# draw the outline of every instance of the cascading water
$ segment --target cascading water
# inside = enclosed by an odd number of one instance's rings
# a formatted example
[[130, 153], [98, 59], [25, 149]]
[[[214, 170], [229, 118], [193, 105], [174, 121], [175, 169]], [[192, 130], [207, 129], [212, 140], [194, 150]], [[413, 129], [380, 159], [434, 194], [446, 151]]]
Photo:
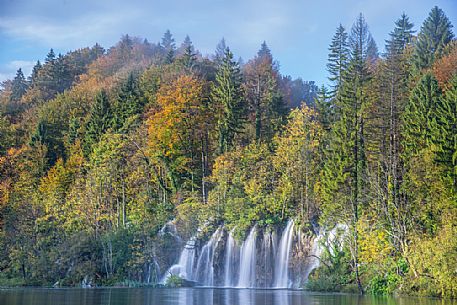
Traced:
[[257, 287], [268, 288], [272, 286], [273, 280], [275, 260], [277, 247], [276, 242], [276, 236], [275, 231], [270, 228], [265, 230], [264, 231], [263, 238], [263, 242], [259, 251], [261, 262], [257, 271]]
[[186, 244], [180, 256], [178, 263], [170, 267], [160, 282], [164, 284], [171, 275], [176, 275], [182, 278], [192, 280], [193, 273], [193, 269], [196, 253], [196, 238], [192, 237]]
[[206, 286], [213, 286], [214, 276], [214, 251], [221, 238], [222, 234], [222, 229], [223, 228], [219, 227], [209, 240], [207, 244], [205, 244], [197, 261], [196, 277], [191, 278], [196, 280], [199, 284]]
[[235, 240], [233, 237], [233, 231], [234, 230], [230, 231], [227, 238], [226, 247], [224, 270], [224, 286], [228, 287], [232, 287], [234, 284], [234, 275], [236, 275], [235, 265], [236, 261], [236, 257], [235, 256], [237, 251]]
[[255, 225], [251, 230], [247, 238], [242, 245], [240, 251], [240, 272], [237, 287], [243, 288], [256, 287], [256, 273], [255, 275], [256, 267], [256, 245], [257, 229]]
[[262, 228], [256, 226], [252, 227], [246, 239], [239, 247], [234, 238], [233, 231], [227, 233], [223, 226], [219, 227], [204, 245], [198, 246], [199, 238], [193, 237], [187, 242], [180, 255], [178, 263], [169, 268], [162, 280], [163, 284], [172, 273], [201, 286], [217, 286], [247, 288], [259, 287], [266, 288], [298, 288], [305, 282], [311, 271], [319, 266], [319, 256], [322, 251], [322, 242], [326, 241], [331, 242], [335, 239], [336, 231], [345, 229], [340, 227], [326, 233], [322, 233], [313, 238], [309, 230], [303, 233], [295, 227], [294, 223], [291, 219], [281, 232], [272, 227]]
[[274, 288], [290, 288], [288, 272], [289, 268], [289, 259], [292, 245], [293, 235], [293, 231], [294, 223], [291, 219], [288, 223], [282, 235], [280, 242], [275, 265], [275, 275]]

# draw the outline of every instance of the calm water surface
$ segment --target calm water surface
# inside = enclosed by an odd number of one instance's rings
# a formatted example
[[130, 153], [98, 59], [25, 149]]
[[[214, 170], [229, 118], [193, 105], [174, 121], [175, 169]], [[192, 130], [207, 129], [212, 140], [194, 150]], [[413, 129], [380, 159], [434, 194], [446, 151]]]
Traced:
[[68, 289], [40, 289], [26, 288], [24, 289], [0, 289], [0, 305], [42, 305], [46, 304], [59, 305], [122, 305], [126, 304], [133, 305], [147, 305], [151, 304], [164, 305], [213, 305], [271, 305], [275, 304], [286, 305], [377, 305], [383, 304], [392, 305], [457, 305], [457, 301], [448, 301], [426, 298], [393, 298], [364, 296], [340, 294], [320, 294], [294, 290], [271, 290], [237, 289], [190, 288], [172, 289], [134, 288]]

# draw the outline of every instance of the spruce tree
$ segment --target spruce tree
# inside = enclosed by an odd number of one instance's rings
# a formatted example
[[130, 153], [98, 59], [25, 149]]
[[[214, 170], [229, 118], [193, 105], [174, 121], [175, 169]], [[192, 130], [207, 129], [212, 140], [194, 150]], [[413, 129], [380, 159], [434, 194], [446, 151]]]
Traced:
[[179, 58], [179, 62], [184, 68], [187, 72], [191, 72], [195, 66], [197, 62], [197, 56], [195, 52], [195, 49], [189, 37], [190, 36], [186, 36], [186, 39], [181, 47], [182, 48], [184, 48], [181, 57]]
[[412, 43], [413, 31], [413, 25], [404, 13], [395, 23], [395, 27], [386, 43], [385, 61], [381, 64], [376, 79], [378, 86], [378, 98], [375, 116], [378, 121], [373, 137], [377, 143], [377, 178], [379, 182], [379, 190], [378, 202], [385, 221], [385, 227], [391, 237], [391, 241], [398, 253], [403, 253], [408, 231], [408, 220], [403, 216], [409, 212], [403, 191], [404, 164], [401, 155], [401, 116], [408, 100], [410, 65], [409, 54], [404, 51]]
[[407, 104], [402, 118], [403, 120], [403, 142], [404, 156], [405, 160], [410, 160], [412, 157], [417, 155], [420, 151], [433, 143], [433, 138], [438, 136], [434, 127], [434, 123], [436, 119], [435, 109], [440, 104], [441, 96], [441, 92], [436, 79], [431, 73], [426, 73], [420, 80], [411, 92], [408, 104]]
[[92, 150], [92, 146], [98, 142], [103, 134], [110, 128], [112, 127], [113, 118], [112, 117], [112, 112], [106, 91], [102, 90], [96, 96], [89, 115], [89, 119], [86, 125], [86, 130], [84, 139], [84, 143], [83, 147], [85, 156], [89, 156]]
[[370, 65], [374, 65], [376, 61], [379, 57], [379, 54], [377, 45], [375, 41], [371, 36], [370, 39], [367, 44], [367, 58]]
[[176, 49], [175, 41], [169, 29], [164, 34], [161, 45], [164, 51], [165, 57], [165, 63], [168, 64], [172, 63], [174, 61]]
[[319, 89], [317, 93], [317, 97], [315, 101], [316, 108], [319, 114], [318, 118], [320, 123], [322, 127], [325, 131], [330, 131], [331, 124], [333, 123], [334, 117], [334, 112], [335, 110], [331, 101], [331, 96], [329, 90], [323, 85]]
[[249, 118], [251, 121], [256, 141], [268, 140], [271, 139], [274, 133], [283, 123], [287, 112], [283, 98], [278, 86], [278, 64], [274, 61], [270, 51], [264, 42], [256, 57], [248, 62], [244, 67], [244, 81], [243, 85], [246, 99], [249, 105], [250, 114]]
[[339, 91], [339, 96], [336, 102], [337, 114], [337, 120], [332, 127], [331, 144], [327, 151], [327, 161], [323, 171], [323, 183], [327, 188], [324, 197], [326, 213], [333, 214], [337, 213], [348, 223], [351, 234], [351, 249], [353, 269], [360, 293], [363, 293], [363, 287], [361, 283], [359, 271], [359, 234], [358, 223], [364, 206], [367, 202], [367, 167], [366, 144], [366, 132], [365, 128], [367, 115], [368, 101], [368, 86], [371, 76], [368, 68], [369, 60], [369, 51], [372, 38], [362, 13], [360, 14], [353, 26], [349, 37], [350, 59], [347, 70], [344, 74], [344, 78]]
[[114, 104], [113, 115], [113, 129], [117, 131], [123, 132], [127, 131], [129, 126], [132, 122], [128, 119], [143, 112], [144, 102], [141, 97], [140, 91], [137, 79], [133, 72], [129, 74], [127, 79], [121, 86], [118, 93]]
[[218, 141], [218, 150], [220, 154], [228, 152], [233, 146], [236, 133], [240, 133], [243, 125], [245, 112], [241, 86], [242, 78], [239, 66], [237, 62], [233, 60], [233, 55], [227, 46], [224, 56], [216, 74], [216, 79], [211, 91], [211, 98], [213, 106], [216, 110]]
[[11, 91], [10, 101], [19, 101], [26, 92], [28, 88], [28, 84], [25, 78], [21, 68], [19, 68], [16, 73], [16, 75], [12, 82]]
[[436, 118], [433, 122], [433, 126], [435, 130], [433, 139], [435, 144], [437, 156], [437, 162], [445, 167], [445, 173], [450, 179], [451, 183], [453, 186], [454, 195], [457, 195], [457, 75], [450, 81], [450, 86], [436, 107], [435, 112]]
[[404, 12], [399, 19], [395, 23], [395, 27], [393, 31], [389, 33], [390, 39], [386, 41], [386, 45], [387, 57], [394, 56], [401, 54], [408, 45], [412, 43], [412, 40], [414, 32], [413, 27], [414, 26], [409, 20], [409, 18]]
[[54, 61], [56, 56], [55, 57], [54, 49], [53, 51], [52, 47], [47, 55], [45, 60], [45, 64], [46, 64], [50, 63]]
[[189, 47], [190, 48], [192, 53], [195, 53], [195, 50], [192, 42], [188, 34], [185, 38], [178, 50], [177, 53], [182, 56], [186, 51]]
[[30, 76], [29, 80], [31, 84], [31, 85], [35, 85], [39, 78], [39, 74], [42, 68], [42, 66], [39, 60], [38, 60], [36, 64], [34, 66], [32, 70], [31, 76]]
[[227, 46], [224, 38], [222, 38], [220, 42], [217, 44], [215, 52], [214, 59], [217, 65], [221, 64], [225, 56], [225, 53]]
[[256, 55], [260, 58], [266, 57], [268, 58], [272, 58], [272, 55], [270, 50], [267, 44], [266, 45], [266, 41], [263, 41], [262, 45], [261, 43], [261, 47]]
[[422, 69], [430, 67], [436, 59], [440, 58], [443, 52], [445, 45], [453, 39], [454, 35], [452, 31], [452, 25], [450, 21], [441, 9], [435, 6], [431, 11], [427, 19], [424, 21], [417, 39], [414, 56], [414, 66], [418, 72]]
[[343, 81], [344, 73], [347, 68], [349, 59], [349, 54], [348, 35], [346, 32], [344, 27], [340, 24], [335, 33], [330, 44], [329, 51], [327, 69], [330, 74], [329, 80], [332, 82], [332, 89], [330, 93], [334, 97]]

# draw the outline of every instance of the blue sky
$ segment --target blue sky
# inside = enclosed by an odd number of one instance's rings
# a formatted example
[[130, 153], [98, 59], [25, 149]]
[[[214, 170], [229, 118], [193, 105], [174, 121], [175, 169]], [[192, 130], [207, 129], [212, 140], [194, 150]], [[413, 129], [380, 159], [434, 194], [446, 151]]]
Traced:
[[248, 60], [254, 56], [262, 41], [266, 40], [275, 58], [279, 61], [282, 73], [308, 80], [315, 80], [319, 85], [326, 81], [327, 74], [325, 68], [329, 43], [339, 22], [349, 30], [359, 11], [363, 13], [380, 50], [384, 49], [384, 42], [398, 17], [405, 12], [418, 30], [432, 7], [436, 5], [443, 9], [453, 24], [457, 27], [457, 0], [333, 0], [234, 0], [230, 1], [216, 0], [191, 1], [175, 0], [124, 0], [0, 0], [0, 81], [13, 77], [19, 66], [29, 75], [34, 62], [43, 59], [51, 47], [58, 53], [93, 45], [97, 42], [106, 48], [116, 43], [123, 33], [146, 38], [153, 43], [159, 40], [166, 29], [170, 29], [179, 45], [187, 33], [198, 49], [205, 55], [213, 52], [218, 42], [223, 36], [236, 56]]

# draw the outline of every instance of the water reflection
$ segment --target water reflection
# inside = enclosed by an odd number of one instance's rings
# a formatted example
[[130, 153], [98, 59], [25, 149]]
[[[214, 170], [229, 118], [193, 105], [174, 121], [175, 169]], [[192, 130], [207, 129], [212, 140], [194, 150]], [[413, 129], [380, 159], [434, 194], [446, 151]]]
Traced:
[[270, 290], [206, 288], [184, 289], [118, 288], [111, 289], [0, 289], [0, 305], [43, 305], [48, 304], [71, 305], [78, 304], [91, 305], [95, 304], [110, 305], [153, 305], [157, 304], [164, 305], [273, 305], [279, 304], [284, 305], [457, 305], [457, 301], [432, 299], [428, 298], [396, 298], [335, 294], [319, 294], [293, 290]]

